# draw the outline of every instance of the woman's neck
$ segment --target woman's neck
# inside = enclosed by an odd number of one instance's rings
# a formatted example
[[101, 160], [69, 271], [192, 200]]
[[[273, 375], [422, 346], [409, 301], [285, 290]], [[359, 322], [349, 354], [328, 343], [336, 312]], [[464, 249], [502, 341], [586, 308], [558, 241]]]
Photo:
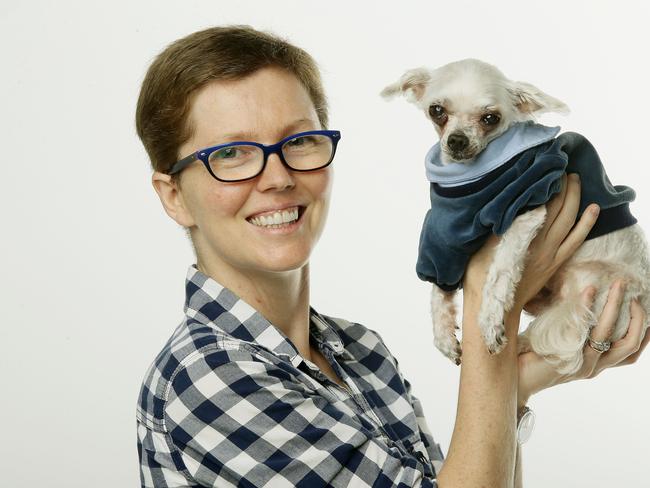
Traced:
[[309, 262], [301, 268], [284, 272], [264, 272], [236, 269], [223, 263], [214, 264], [204, 262], [199, 259], [197, 263], [199, 270], [229, 289], [254, 308], [278, 329], [284, 333], [298, 349], [299, 353], [304, 357], [311, 360], [311, 353], [309, 345], [309, 307], [310, 303], [309, 284]]

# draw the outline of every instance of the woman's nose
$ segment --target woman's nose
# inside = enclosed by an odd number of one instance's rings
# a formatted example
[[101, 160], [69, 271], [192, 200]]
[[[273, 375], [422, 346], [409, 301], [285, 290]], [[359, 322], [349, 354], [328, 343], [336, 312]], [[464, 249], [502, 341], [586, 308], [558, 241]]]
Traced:
[[295, 186], [294, 177], [291, 170], [283, 164], [278, 154], [269, 154], [266, 165], [259, 177], [258, 185], [262, 191], [269, 188], [283, 189]]

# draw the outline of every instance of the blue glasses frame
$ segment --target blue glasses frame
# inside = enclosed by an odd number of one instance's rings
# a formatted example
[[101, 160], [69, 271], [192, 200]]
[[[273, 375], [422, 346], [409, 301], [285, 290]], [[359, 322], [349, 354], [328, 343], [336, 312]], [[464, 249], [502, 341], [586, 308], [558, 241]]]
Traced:
[[[178, 161], [173, 165], [168, 174], [172, 175], [179, 172], [195, 161], [198, 160], [202, 161], [209, 173], [216, 179], [223, 182], [235, 182], [248, 180], [256, 177], [263, 172], [267, 164], [268, 158], [271, 154], [277, 154], [283, 164], [288, 168], [294, 171], [308, 172], [324, 168], [330, 164], [334, 158], [336, 151], [337, 145], [341, 137], [340, 131], [336, 130], [314, 130], [294, 134], [284, 138], [275, 144], [267, 145], [255, 142], [247, 141], [239, 141], [231, 142], [199, 150], [192, 154]], [[258, 147], [262, 149], [264, 155], [264, 159], [260, 171], [251, 177], [235, 180], [224, 180], [217, 177], [213, 172], [209, 163], [209, 155], [215, 151], [231, 146], [244, 144]], [[302, 169], [297, 169], [290, 166], [285, 159], [281, 149], [284, 144], [295, 138], [310, 135], [324, 135], [329, 137], [332, 142], [332, 153], [329, 161], [320, 167], [306, 170]]]

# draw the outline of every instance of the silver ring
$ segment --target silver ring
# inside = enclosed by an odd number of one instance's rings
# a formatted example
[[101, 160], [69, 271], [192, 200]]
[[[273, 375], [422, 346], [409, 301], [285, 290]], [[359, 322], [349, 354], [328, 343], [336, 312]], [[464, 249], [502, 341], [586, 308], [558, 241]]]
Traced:
[[611, 346], [611, 342], [609, 341], [604, 341], [602, 342], [591, 339], [591, 337], [588, 337], [588, 343], [590, 347], [599, 353], [601, 353], [605, 352], [609, 350]]

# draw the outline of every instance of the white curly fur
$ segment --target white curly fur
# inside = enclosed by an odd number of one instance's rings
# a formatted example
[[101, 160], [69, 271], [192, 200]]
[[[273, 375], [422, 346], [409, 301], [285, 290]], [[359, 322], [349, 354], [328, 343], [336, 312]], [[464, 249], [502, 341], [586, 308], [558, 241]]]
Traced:
[[[625, 292], [618, 319], [610, 340], [615, 341], [621, 339], [627, 331], [630, 319], [630, 301], [637, 297], [647, 316], [650, 317], [650, 264], [648, 243], [638, 223], [629, 227], [586, 241], [556, 273], [546, 286], [552, 294], [544, 298], [545, 304], [536, 311], [536, 317], [520, 336], [521, 341], [552, 364], [562, 373], [570, 374], [578, 370], [582, 364], [584, 344], [596, 319], [600, 316], [607, 301], [610, 285], [617, 279], [623, 279], [626, 284]], [[591, 310], [585, 308], [581, 303], [580, 294], [589, 285], [596, 286], [597, 290]]]

